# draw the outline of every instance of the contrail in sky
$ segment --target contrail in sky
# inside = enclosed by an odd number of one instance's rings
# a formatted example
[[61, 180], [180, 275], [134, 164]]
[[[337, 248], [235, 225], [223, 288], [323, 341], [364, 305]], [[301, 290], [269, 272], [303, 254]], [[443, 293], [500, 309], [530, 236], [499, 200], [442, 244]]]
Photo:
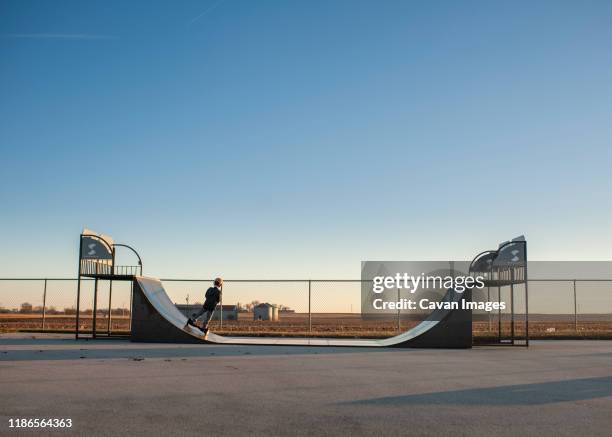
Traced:
[[215, 9], [220, 5], [226, 1], [224, 0], [219, 0], [194, 18], [189, 22], [189, 26], [190, 26], [197, 21], [207, 14], [211, 12]]

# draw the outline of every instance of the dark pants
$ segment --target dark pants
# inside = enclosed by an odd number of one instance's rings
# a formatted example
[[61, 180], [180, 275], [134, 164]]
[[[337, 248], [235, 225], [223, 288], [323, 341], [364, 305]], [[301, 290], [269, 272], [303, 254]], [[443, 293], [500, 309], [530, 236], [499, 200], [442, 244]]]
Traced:
[[203, 307], [197, 312], [192, 315], [192, 319], [195, 321], [202, 319], [203, 321], [203, 328], [206, 329], [208, 328], [208, 325], [213, 315], [214, 311], [214, 309], [209, 309], [205, 307]]

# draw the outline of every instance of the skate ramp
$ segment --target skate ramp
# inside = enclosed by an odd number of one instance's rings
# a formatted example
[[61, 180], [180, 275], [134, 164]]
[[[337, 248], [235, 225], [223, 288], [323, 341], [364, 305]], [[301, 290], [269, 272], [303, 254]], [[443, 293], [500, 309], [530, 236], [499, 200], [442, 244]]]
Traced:
[[[171, 301], [162, 284], [158, 279], [147, 277], [135, 277], [134, 284], [132, 311], [132, 341], [157, 342], [201, 343], [245, 345], [330, 346], [363, 347], [412, 347], [435, 348], [468, 348], [472, 346], [471, 310], [435, 310], [424, 320], [416, 326], [396, 336], [383, 339], [296, 338], [286, 337], [253, 337], [223, 336], [210, 332], [206, 338], [199, 328], [186, 326], [187, 317], [176, 308], [175, 304]], [[452, 289], [448, 291], [443, 300], [452, 301], [468, 300], [472, 297], [469, 289], [460, 294]]]

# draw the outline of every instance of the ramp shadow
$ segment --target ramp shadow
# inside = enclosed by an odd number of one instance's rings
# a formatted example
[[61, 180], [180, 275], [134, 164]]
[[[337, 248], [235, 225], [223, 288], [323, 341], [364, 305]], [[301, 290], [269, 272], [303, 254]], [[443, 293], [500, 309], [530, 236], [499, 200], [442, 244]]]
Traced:
[[364, 348], [297, 346], [209, 345], [166, 347], [95, 347], [89, 348], [91, 344], [81, 343], [79, 348], [68, 348], [13, 350], [0, 351], [0, 362], [7, 361], [67, 360], [96, 359], [110, 359], [133, 358], [154, 359], [164, 358], [168, 359], [199, 358], [238, 356], [268, 356], [307, 355], [319, 355], [365, 353], [407, 353], [409, 350], [373, 348]]
[[604, 377], [568, 380], [540, 383], [515, 385], [441, 392], [400, 396], [387, 397], [359, 400], [345, 403], [345, 405], [370, 405], [393, 406], [422, 405], [457, 405], [480, 406], [527, 405], [540, 405], [561, 402], [595, 399], [612, 396], [612, 376]]

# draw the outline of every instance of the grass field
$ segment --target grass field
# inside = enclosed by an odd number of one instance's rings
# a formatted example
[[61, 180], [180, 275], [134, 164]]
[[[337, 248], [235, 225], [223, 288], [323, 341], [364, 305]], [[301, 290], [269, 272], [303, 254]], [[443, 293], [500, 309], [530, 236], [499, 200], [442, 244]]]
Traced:
[[[360, 314], [336, 313], [316, 313], [312, 315], [312, 330], [309, 330], [309, 314], [299, 313], [283, 314], [279, 322], [261, 321], [253, 321], [251, 313], [240, 313], [238, 321], [224, 320], [222, 327], [219, 321], [213, 321], [210, 326], [213, 331], [222, 334], [243, 335], [341, 337], [377, 338], [393, 336], [418, 324], [416, 320], [401, 320], [399, 330], [397, 319], [363, 319]], [[599, 315], [581, 316], [576, 325], [573, 315], [530, 315], [529, 329], [531, 338], [612, 338], [612, 315]], [[43, 331], [43, 320], [41, 314], [0, 314], [0, 332]], [[75, 315], [47, 315], [44, 320], [44, 330], [56, 332], [73, 332], [75, 328]], [[475, 338], [498, 337], [499, 320], [494, 318], [490, 321], [481, 319], [473, 322], [473, 331]], [[129, 316], [112, 316], [111, 321], [111, 331], [115, 333], [129, 333]], [[80, 315], [80, 331], [91, 331], [93, 319], [91, 315]], [[109, 326], [107, 316], [99, 315], [96, 322], [97, 332], [106, 332]], [[525, 327], [524, 320], [517, 318], [514, 325], [516, 335], [524, 337]], [[509, 335], [511, 328], [510, 320], [503, 319], [501, 326], [502, 335]]]

